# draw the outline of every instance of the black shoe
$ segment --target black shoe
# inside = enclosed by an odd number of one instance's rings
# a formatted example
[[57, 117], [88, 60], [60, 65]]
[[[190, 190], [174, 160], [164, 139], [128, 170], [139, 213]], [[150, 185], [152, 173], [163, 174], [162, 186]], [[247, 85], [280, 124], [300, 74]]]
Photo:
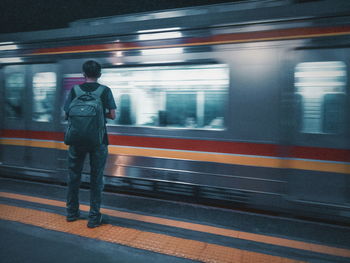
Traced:
[[69, 215], [66, 217], [66, 221], [69, 222], [73, 222], [80, 219], [84, 219], [84, 217], [79, 214], [81, 213], [76, 213], [78, 214]]
[[89, 220], [87, 226], [89, 228], [95, 228], [104, 224], [107, 224], [108, 222], [108, 220], [101, 216], [99, 219], [100, 220]]

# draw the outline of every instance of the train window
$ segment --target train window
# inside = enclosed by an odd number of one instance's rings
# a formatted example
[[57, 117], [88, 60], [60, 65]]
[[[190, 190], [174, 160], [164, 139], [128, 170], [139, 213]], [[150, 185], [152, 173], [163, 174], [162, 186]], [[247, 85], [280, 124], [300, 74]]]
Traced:
[[225, 128], [224, 117], [224, 109], [228, 93], [229, 85], [229, 70], [227, 65], [219, 64], [209, 64], [207, 65], [156, 66], [152, 67], [118, 68], [104, 69], [100, 82], [110, 87], [117, 102], [118, 110], [118, 118], [114, 121], [108, 121], [109, 124], [144, 126], [150, 126], [182, 128], [221, 129]]
[[52, 72], [39, 72], [34, 75], [33, 80], [33, 111], [32, 120], [39, 122], [48, 122], [52, 121], [53, 115], [54, 100], [56, 87], [56, 73]]
[[297, 64], [295, 72], [295, 85], [298, 98], [298, 112], [300, 124], [300, 131], [304, 133], [323, 133], [327, 134], [334, 133], [340, 133], [343, 131], [345, 123], [345, 118], [344, 114], [345, 110], [346, 94], [346, 64], [340, 61], [331, 61], [327, 62], [308, 62]]
[[16, 72], [17, 73], [13, 73], [6, 75], [5, 82], [5, 115], [7, 118], [18, 119], [22, 118], [23, 116], [24, 89], [25, 85], [25, 77], [24, 73]]

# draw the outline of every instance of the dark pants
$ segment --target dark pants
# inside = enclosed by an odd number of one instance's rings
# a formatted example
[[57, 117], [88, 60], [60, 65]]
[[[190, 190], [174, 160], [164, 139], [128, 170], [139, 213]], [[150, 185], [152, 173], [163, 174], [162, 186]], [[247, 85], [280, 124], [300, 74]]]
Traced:
[[101, 202], [103, 186], [103, 173], [108, 153], [108, 149], [107, 145], [103, 144], [102, 145], [92, 148], [76, 146], [70, 146], [68, 152], [69, 156], [68, 160], [69, 164], [68, 189], [67, 198], [67, 210], [68, 216], [74, 216], [79, 214], [79, 189], [81, 181], [81, 175], [86, 155], [89, 154], [91, 172], [90, 175], [90, 205], [89, 220], [92, 221], [99, 220], [101, 216], [100, 211]]

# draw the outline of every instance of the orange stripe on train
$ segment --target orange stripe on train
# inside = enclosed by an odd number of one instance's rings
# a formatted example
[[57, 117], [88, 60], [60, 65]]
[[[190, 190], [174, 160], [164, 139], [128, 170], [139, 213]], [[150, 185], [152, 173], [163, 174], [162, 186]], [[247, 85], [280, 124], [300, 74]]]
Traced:
[[346, 25], [341, 26], [325, 27], [311, 27], [295, 28], [272, 30], [239, 33], [223, 34], [205, 37], [187, 38], [164, 40], [155, 40], [132, 42], [124, 42], [74, 46], [47, 48], [42, 48], [34, 50], [29, 54], [33, 55], [48, 55], [57, 54], [78, 53], [97, 52], [120, 51], [147, 49], [167, 48], [192, 46], [211, 45], [252, 42], [297, 39], [321, 37], [331, 36], [350, 35], [350, 26]]

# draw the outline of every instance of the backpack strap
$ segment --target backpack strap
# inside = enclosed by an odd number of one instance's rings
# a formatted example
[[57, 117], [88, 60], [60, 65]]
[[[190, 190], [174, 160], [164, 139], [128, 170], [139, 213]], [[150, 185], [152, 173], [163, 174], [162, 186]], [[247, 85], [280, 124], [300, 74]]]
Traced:
[[73, 88], [75, 92], [76, 97], [78, 97], [85, 94], [87, 93], [85, 92], [81, 89], [79, 85], [75, 85]]
[[92, 93], [99, 97], [101, 97], [101, 96], [105, 89], [105, 86], [101, 85], [99, 85], [99, 87], [94, 91]]

